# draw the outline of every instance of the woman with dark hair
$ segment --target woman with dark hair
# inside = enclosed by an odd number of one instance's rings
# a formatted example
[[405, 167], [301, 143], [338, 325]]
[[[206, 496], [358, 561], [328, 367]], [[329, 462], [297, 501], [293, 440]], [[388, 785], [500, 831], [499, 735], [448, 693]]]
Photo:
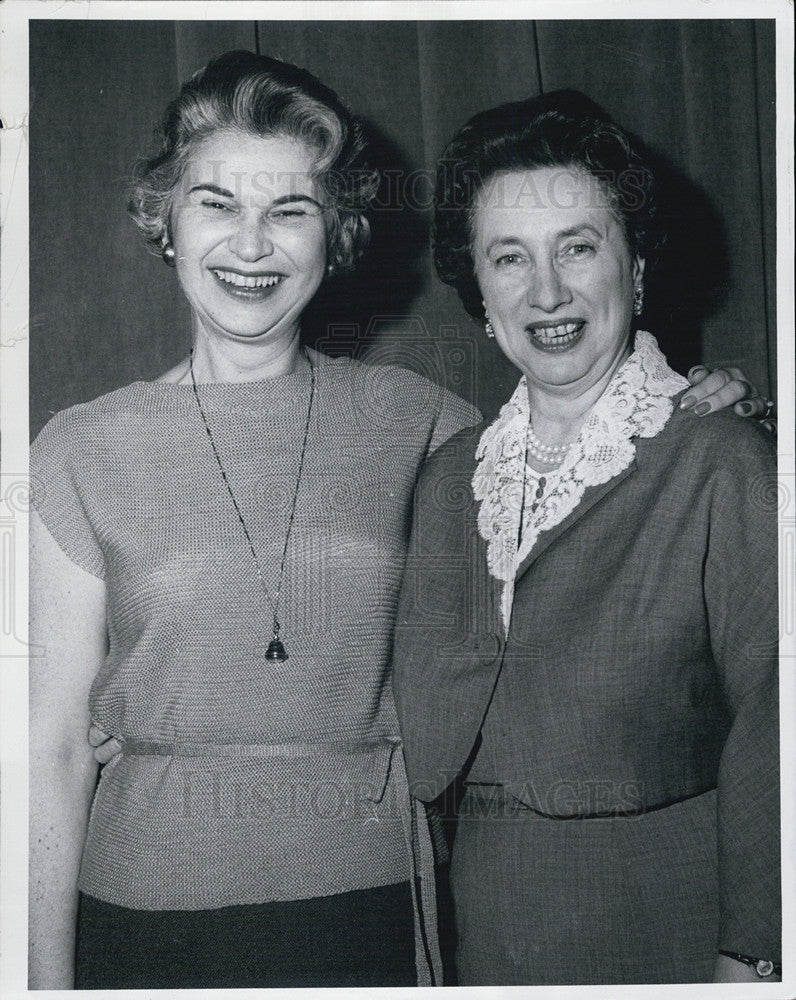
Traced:
[[[151, 248], [172, 266], [193, 313], [191, 355], [155, 382], [134, 384], [56, 415], [33, 445], [31, 641], [46, 652], [31, 660], [32, 830], [31, 869], [31, 986], [71, 988], [77, 924], [77, 988], [411, 985], [440, 979], [435, 933], [432, 847], [422, 807], [410, 805], [388, 672], [390, 645], [417, 469], [430, 451], [478, 415], [470, 405], [410, 371], [330, 358], [299, 346], [301, 313], [328, 275], [354, 266], [368, 240], [365, 210], [376, 188], [360, 128], [333, 93], [302, 69], [240, 51], [220, 57], [187, 84], [164, 115], [158, 153], [140, 166], [131, 196], [131, 213]], [[92, 721], [121, 743], [121, 753], [105, 766], [95, 793], [96, 765], [85, 737], [89, 705]]]
[[439, 160], [434, 257], [440, 274], [523, 375], [514, 394], [490, 426], [462, 430], [428, 460], [421, 475], [394, 650], [394, 684], [411, 788], [427, 802], [463, 782], [451, 873], [459, 941], [457, 968], [462, 985], [655, 983], [776, 978], [780, 970], [778, 773], [776, 513], [760, 500], [776, 474], [773, 446], [761, 429], [725, 411], [707, 420], [693, 419], [681, 408], [687, 382], [669, 368], [652, 335], [638, 328], [652, 258], [658, 247], [654, 179], [641, 146], [592, 102], [574, 92], [561, 92], [479, 113], [458, 132]]

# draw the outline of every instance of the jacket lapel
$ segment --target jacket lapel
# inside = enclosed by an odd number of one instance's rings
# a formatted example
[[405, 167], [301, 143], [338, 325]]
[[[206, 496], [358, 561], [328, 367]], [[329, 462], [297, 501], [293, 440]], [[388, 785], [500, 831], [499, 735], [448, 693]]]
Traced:
[[579, 521], [592, 507], [615, 488], [637, 468], [635, 458], [628, 467], [607, 482], [598, 486], [587, 488], [579, 504], [564, 520], [550, 529], [541, 533], [534, 546], [519, 566], [515, 578], [516, 582], [530, 567], [540, 555], [573, 525]]

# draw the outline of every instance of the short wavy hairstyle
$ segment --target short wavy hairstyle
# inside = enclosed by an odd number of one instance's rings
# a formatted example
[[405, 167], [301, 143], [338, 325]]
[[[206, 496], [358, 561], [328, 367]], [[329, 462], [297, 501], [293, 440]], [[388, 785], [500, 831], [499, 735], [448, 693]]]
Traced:
[[560, 166], [582, 168], [602, 181], [632, 253], [648, 260], [656, 254], [664, 240], [656, 219], [655, 179], [642, 144], [612, 120], [604, 110], [580, 92], [562, 90], [478, 113], [459, 129], [441, 155], [437, 167], [433, 235], [433, 258], [440, 280], [455, 287], [467, 312], [481, 319], [485, 313], [475, 274], [471, 250], [475, 199], [486, 181], [497, 173]]
[[313, 178], [323, 192], [327, 238], [327, 261], [330, 272], [351, 270], [368, 246], [370, 231], [365, 213], [376, 192], [379, 175], [367, 165], [367, 144], [359, 121], [343, 106], [336, 94], [305, 70], [279, 60], [241, 50], [227, 52], [212, 61], [182, 87], [176, 99], [169, 104], [155, 133], [157, 151], [137, 163], [129, 190], [128, 210], [151, 251], [159, 256], [170, 241], [169, 220], [174, 197], [190, 159], [202, 141], [221, 131], [237, 131], [259, 137], [283, 136], [305, 143], [316, 155]]

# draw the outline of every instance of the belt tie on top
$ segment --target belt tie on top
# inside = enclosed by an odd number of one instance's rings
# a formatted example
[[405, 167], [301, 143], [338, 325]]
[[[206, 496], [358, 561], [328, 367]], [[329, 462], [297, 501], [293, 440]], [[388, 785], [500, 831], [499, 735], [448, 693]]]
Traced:
[[418, 986], [442, 985], [442, 968], [437, 921], [434, 853], [424, 805], [410, 795], [401, 742], [399, 738], [385, 737], [379, 739], [359, 741], [329, 741], [312, 743], [258, 744], [217, 744], [194, 742], [169, 743], [149, 740], [127, 739], [122, 743], [121, 754], [139, 756], [271, 758], [310, 757], [334, 753], [371, 756], [373, 770], [380, 780], [367, 783], [364, 794], [373, 801], [380, 801], [386, 788], [390, 769], [394, 767], [399, 789], [399, 810], [408, 859], [408, 873], [414, 917], [415, 953]]

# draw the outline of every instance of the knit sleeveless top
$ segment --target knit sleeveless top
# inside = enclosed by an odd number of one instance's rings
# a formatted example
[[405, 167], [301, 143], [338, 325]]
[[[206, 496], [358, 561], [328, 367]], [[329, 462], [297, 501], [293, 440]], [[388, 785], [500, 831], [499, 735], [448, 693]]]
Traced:
[[[109, 650], [90, 691], [90, 717], [124, 742], [124, 751], [104, 768], [94, 800], [80, 877], [80, 889], [108, 902], [140, 909], [190, 909], [304, 898], [389, 884], [408, 878], [403, 769], [395, 760], [399, 736], [389, 678], [389, 655], [415, 479], [423, 458], [460, 428], [478, 422], [478, 411], [425, 378], [405, 370], [313, 355], [317, 381], [304, 466], [286, 559], [279, 616], [289, 657], [284, 663], [264, 660], [273, 616], [257, 578], [256, 566], [210, 447], [190, 386], [139, 382], [56, 415], [33, 443], [31, 469], [34, 504], [56, 541], [73, 563], [106, 581]], [[218, 450], [255, 546], [269, 590], [274, 594], [299, 464], [310, 390], [310, 374], [301, 371], [261, 382], [199, 385], [200, 394]]]

